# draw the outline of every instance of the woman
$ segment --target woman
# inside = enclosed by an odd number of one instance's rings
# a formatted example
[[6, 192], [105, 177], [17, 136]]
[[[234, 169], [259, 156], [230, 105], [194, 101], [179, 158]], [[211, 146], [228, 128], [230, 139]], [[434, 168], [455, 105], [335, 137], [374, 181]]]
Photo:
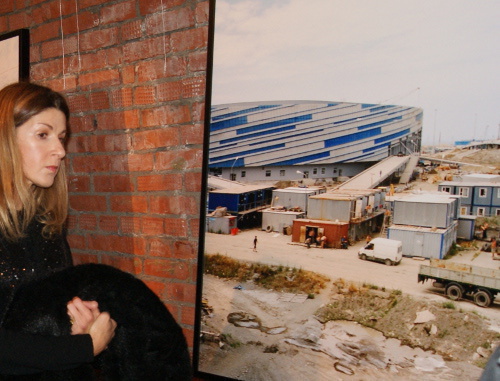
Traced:
[[[46, 87], [27, 83], [15, 83], [0, 90], [0, 323], [3, 318], [16, 287], [23, 282], [47, 275], [59, 269], [72, 265], [71, 255], [64, 233], [63, 226], [67, 216], [68, 195], [64, 162], [65, 152], [64, 143], [68, 132], [69, 109], [65, 100], [61, 95]], [[104, 349], [113, 336], [116, 324], [107, 313], [100, 313], [96, 302], [85, 302], [76, 298], [68, 304], [68, 314], [73, 324], [71, 337], [38, 337], [0, 330], [0, 373], [22, 374], [45, 370], [66, 369], [92, 360], [93, 356]]]

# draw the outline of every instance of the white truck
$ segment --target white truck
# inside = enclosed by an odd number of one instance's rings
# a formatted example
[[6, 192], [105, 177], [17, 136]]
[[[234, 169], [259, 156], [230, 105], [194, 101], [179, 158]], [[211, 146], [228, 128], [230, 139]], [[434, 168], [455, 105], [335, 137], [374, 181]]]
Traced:
[[384, 263], [389, 266], [399, 264], [402, 259], [402, 243], [401, 241], [383, 238], [373, 238], [367, 245], [360, 249], [358, 253], [358, 257], [363, 260], [370, 260]]
[[444, 288], [447, 296], [452, 300], [458, 300], [462, 298], [466, 295], [470, 295], [476, 304], [482, 307], [488, 307], [493, 301], [495, 297], [500, 291], [500, 270], [490, 268], [486, 268], [442, 260], [436, 259], [430, 259], [430, 265], [420, 265], [418, 277], [418, 281], [423, 283], [429, 279], [434, 279], [433, 286], [439, 288]]

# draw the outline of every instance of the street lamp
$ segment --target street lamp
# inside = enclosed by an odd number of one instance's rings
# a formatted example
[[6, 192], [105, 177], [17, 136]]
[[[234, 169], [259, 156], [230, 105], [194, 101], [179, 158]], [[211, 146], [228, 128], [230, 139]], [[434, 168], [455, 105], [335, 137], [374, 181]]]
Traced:
[[236, 162], [239, 158], [240, 157], [236, 157], [233, 162], [232, 166], [231, 167], [231, 171], [230, 173], [232, 176], [233, 172], [233, 168]]

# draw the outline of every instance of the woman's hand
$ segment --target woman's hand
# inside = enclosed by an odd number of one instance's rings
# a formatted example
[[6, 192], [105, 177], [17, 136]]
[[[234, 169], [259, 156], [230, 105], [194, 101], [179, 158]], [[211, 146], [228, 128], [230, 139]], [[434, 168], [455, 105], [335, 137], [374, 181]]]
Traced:
[[109, 343], [114, 336], [117, 324], [110, 316], [108, 312], [102, 312], [91, 326], [89, 332], [92, 338], [94, 350], [94, 356], [98, 355], [101, 352], [106, 349]]
[[82, 301], [80, 298], [76, 297], [68, 303], [67, 308], [69, 317], [72, 324], [72, 328], [71, 332], [73, 335], [80, 334], [90, 334], [93, 343], [94, 355], [97, 355], [105, 349], [114, 336], [115, 330], [117, 325], [115, 321], [110, 317], [109, 313], [105, 312], [101, 313], [98, 307], [98, 303], [94, 301]]
[[78, 334], [84, 334], [88, 333], [91, 326], [100, 314], [97, 301], [83, 301], [79, 298], [75, 296], [67, 305], [67, 309], [71, 324], [71, 334], [75, 335]]

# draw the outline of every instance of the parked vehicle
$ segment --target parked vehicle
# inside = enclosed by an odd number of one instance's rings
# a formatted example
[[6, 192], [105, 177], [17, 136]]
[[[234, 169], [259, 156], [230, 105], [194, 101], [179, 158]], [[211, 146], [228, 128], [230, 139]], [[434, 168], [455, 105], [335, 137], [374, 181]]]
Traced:
[[445, 292], [449, 299], [454, 300], [462, 299], [466, 295], [470, 295], [478, 306], [487, 307], [492, 303], [495, 297], [500, 291], [500, 270], [475, 266], [442, 260], [435, 259], [431, 259], [430, 265], [421, 265], [418, 276], [418, 281], [423, 283], [429, 279], [434, 279], [433, 287], [444, 288]]
[[401, 241], [383, 238], [374, 238], [364, 247], [358, 252], [358, 257], [363, 260], [370, 260], [384, 263], [389, 266], [399, 264], [402, 259], [402, 243]]

